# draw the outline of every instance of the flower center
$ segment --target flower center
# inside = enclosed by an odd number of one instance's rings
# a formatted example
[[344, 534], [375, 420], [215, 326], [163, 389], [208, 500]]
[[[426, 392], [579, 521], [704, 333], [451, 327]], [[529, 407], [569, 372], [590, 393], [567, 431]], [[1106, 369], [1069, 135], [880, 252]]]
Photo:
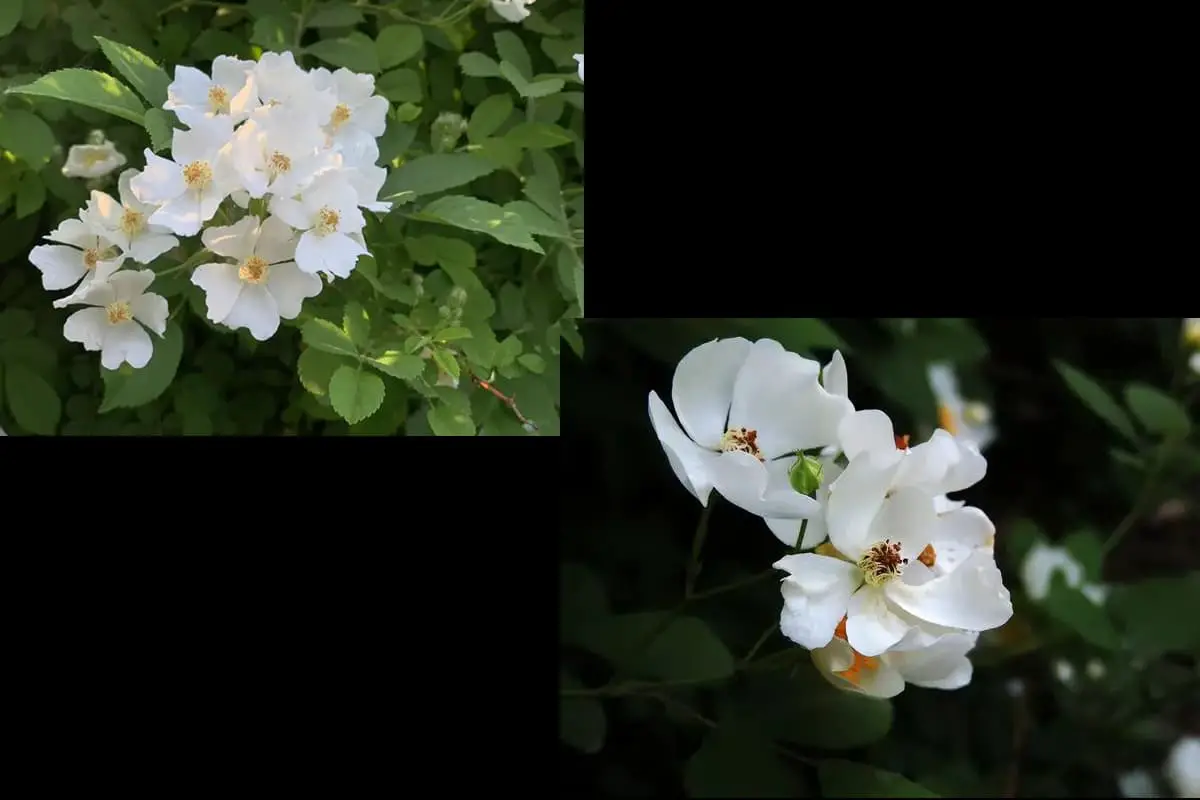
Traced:
[[240, 265], [238, 272], [239, 279], [247, 283], [256, 284], [260, 284], [266, 280], [269, 270], [267, 262], [261, 258], [256, 256], [252, 256]]
[[747, 453], [755, 457], [761, 462], [766, 462], [757, 444], [757, 430], [740, 427], [728, 429], [722, 437], [720, 445], [720, 449], [725, 452], [738, 451]]
[[269, 160], [268, 167], [269, 172], [274, 176], [289, 172], [291, 168], [291, 161], [288, 156], [276, 150], [271, 156]]
[[328, 207], [322, 207], [317, 214], [317, 223], [315, 227], [317, 235], [324, 236], [335, 232], [339, 223], [339, 216], [336, 211]]
[[[834, 673], [856, 685], [860, 684], [863, 670], [874, 670], [878, 668], [880, 661], [879, 657], [870, 657], [864, 656], [855, 650], [851, 649], [853, 660], [851, 665], [845, 670]], [[847, 618], [844, 616], [835, 630], [835, 637], [846, 641], [846, 624]]]
[[213, 113], [229, 113], [229, 97], [226, 89], [217, 85], [213, 85], [208, 92], [208, 101], [210, 109]]
[[121, 230], [127, 235], [132, 237], [142, 230], [145, 224], [145, 218], [143, 214], [126, 206], [121, 217], [120, 226]]
[[84, 153], [82, 158], [86, 167], [93, 167], [109, 158], [109, 153], [101, 148], [95, 148]]
[[871, 546], [859, 560], [858, 565], [863, 572], [865, 581], [868, 585], [876, 587], [882, 586], [899, 576], [909, 559], [901, 557], [901, 545], [897, 543], [891, 543], [888, 538]]
[[83, 263], [86, 270], [90, 271], [95, 269], [99, 260], [100, 256], [99, 252], [93, 248], [84, 249], [83, 256]]
[[184, 180], [189, 189], [202, 190], [208, 186], [212, 181], [212, 169], [208, 162], [204, 161], [194, 161], [183, 167], [183, 174]]
[[338, 104], [333, 110], [330, 124], [332, 129], [336, 131], [350, 119], [351, 115], [351, 109], [345, 104]]
[[132, 319], [132, 313], [129, 303], [122, 301], [118, 301], [106, 306], [107, 319], [110, 325], [115, 325], [131, 321]]

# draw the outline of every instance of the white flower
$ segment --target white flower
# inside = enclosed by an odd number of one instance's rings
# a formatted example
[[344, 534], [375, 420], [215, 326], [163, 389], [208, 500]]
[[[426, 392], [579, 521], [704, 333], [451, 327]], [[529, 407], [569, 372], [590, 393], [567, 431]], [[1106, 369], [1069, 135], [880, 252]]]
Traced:
[[115, 370], [125, 361], [135, 368], [143, 368], [153, 355], [153, 344], [143, 325], [161, 336], [165, 333], [169, 305], [162, 296], [144, 292], [154, 279], [154, 273], [149, 270], [134, 271], [118, 271], [102, 282], [93, 282], [74, 302], [92, 307], [77, 311], [65, 321], [64, 335], [67, 340], [82, 343], [87, 351], [101, 351], [101, 362], [104, 369]]
[[248, 216], [229, 227], [211, 227], [204, 230], [202, 240], [206, 248], [219, 255], [234, 259], [234, 263], [207, 263], [196, 267], [191, 282], [205, 291], [208, 318], [215, 323], [222, 323], [233, 329], [247, 328], [256, 340], [265, 341], [277, 331], [281, 319], [293, 319], [299, 315], [304, 299], [318, 295], [323, 285], [319, 277], [300, 271], [293, 259], [296, 246], [295, 233], [287, 224], [275, 217], [269, 217], [260, 224], [255, 216]]
[[254, 62], [221, 55], [212, 61], [212, 78], [194, 67], [176, 66], [173, 82], [167, 87], [168, 98], [163, 105], [164, 109], [173, 111], [184, 124], [193, 128], [219, 116], [227, 117], [232, 124], [242, 121], [259, 105], [254, 76]]
[[974, 668], [966, 654], [976, 645], [978, 633], [952, 633], [941, 637], [928, 646], [905, 650], [894, 649], [879, 656], [869, 657], [856, 652], [846, 641], [844, 621], [828, 645], [812, 651], [811, 656], [820, 673], [835, 686], [876, 697], [887, 698], [900, 694], [908, 683], [926, 688], [952, 690], [961, 688], [971, 682]]
[[1107, 595], [1107, 587], [1084, 583], [1084, 568], [1065, 547], [1057, 547], [1038, 542], [1030, 550], [1021, 565], [1021, 575], [1027, 596], [1038, 602], [1045, 600], [1049, 593], [1054, 572], [1061, 573], [1068, 587], [1080, 590], [1094, 605], [1103, 605]]
[[494, 11], [505, 20], [511, 22], [520, 22], [529, 16], [531, 12], [525, 6], [532, 4], [536, 0], [491, 0], [491, 4]]
[[74, 145], [69, 148], [67, 159], [62, 168], [62, 174], [68, 177], [89, 178], [99, 178], [126, 164], [126, 157], [119, 152], [111, 142], [105, 140], [101, 145]]
[[1118, 775], [1117, 782], [1121, 796], [1129, 798], [1153, 798], [1158, 796], [1153, 779], [1145, 769], [1137, 769]]
[[358, 74], [342, 67], [331, 73], [322, 67], [311, 72], [314, 87], [321, 91], [331, 91], [337, 99], [324, 128], [331, 143], [340, 146], [366, 140], [373, 141], [384, 134], [389, 103], [386, 98], [374, 94], [375, 80], [371, 74]]
[[179, 244], [178, 239], [162, 226], [149, 224], [148, 220], [157, 207], [142, 202], [132, 193], [131, 180], [140, 173], [135, 169], [123, 171], [118, 180], [120, 203], [104, 192], [92, 191], [88, 206], [82, 216], [88, 219], [94, 229], [103, 230], [105, 238], [120, 247], [126, 255], [138, 262], [147, 264]]
[[957, 378], [951, 365], [938, 363], [928, 366], [928, 379], [938, 405], [937, 412], [940, 427], [953, 435], [974, 443], [979, 450], [985, 449], [995, 438], [995, 429], [991, 421], [991, 411], [985, 403], [964, 401], [959, 391]]
[[649, 415], [671, 466], [681, 483], [705, 506], [713, 488], [732, 503], [761, 517], [798, 519], [818, 512], [817, 500], [797, 493], [789, 484], [787, 472], [792, 459], [779, 458], [801, 450], [827, 446], [835, 441], [838, 421], [850, 410], [848, 401], [825, 390], [819, 383], [820, 364], [784, 350], [778, 342], [766, 338], [752, 343], [740, 337], [706, 342], [686, 354], [675, 369], [671, 396], [679, 424], [655, 392], [649, 394]]
[[1106, 668], [1101, 660], [1093, 658], [1086, 665], [1085, 670], [1089, 679], [1097, 681], [1101, 680], [1106, 674]]
[[357, 206], [358, 200], [354, 188], [336, 170], [322, 174], [306, 189], [300, 199], [272, 195], [269, 211], [302, 233], [296, 251], [295, 260], [300, 269], [309, 273], [323, 272], [344, 278], [354, 269], [358, 256], [368, 252], [362, 244], [350, 236], [360, 232], [365, 224], [364, 218]]
[[1073, 665], [1063, 659], [1058, 659], [1053, 662], [1052, 667], [1054, 675], [1059, 682], [1069, 686], [1074, 683], [1075, 671]]
[[360, 138], [353, 142], [345, 143], [341, 146], [338, 156], [341, 160], [343, 176], [356, 192], [359, 207], [384, 214], [391, 209], [392, 203], [378, 200], [378, 196], [387, 177], [387, 170], [376, 165], [379, 155], [378, 146], [373, 138]]
[[308, 112], [280, 106], [241, 125], [233, 136], [231, 155], [232, 163], [250, 197], [259, 198], [268, 192], [290, 197], [296, 194], [316, 176], [317, 172], [331, 165], [331, 154], [318, 152], [324, 139], [321, 132]]
[[104, 230], [96, 226], [90, 217], [83, 216], [66, 220], [44, 238], [61, 244], [36, 246], [31, 252], [29, 258], [32, 264], [41, 271], [43, 287], [47, 290], [58, 290], [74, 287], [78, 284], [80, 289], [95, 280], [104, 280], [121, 266], [126, 257], [106, 235]]
[[[922, 643], [945, 629], [980, 631], [999, 627], [1012, 616], [1011, 601], [990, 549], [983, 546], [995, 528], [979, 509], [961, 507], [945, 510], [934, 498], [973, 485], [987, 468], [979, 452], [939, 430], [930, 441], [909, 450], [906, 439], [895, 440], [889, 419], [880, 411], [860, 411], [847, 416], [839, 427], [839, 437], [850, 463], [831, 486], [825, 518], [830, 542], [812, 553], [785, 556], [774, 565], [790, 573], [781, 583], [784, 601], [780, 625], [784, 635], [811, 650], [828, 644], [844, 615], [849, 645], [864, 656], [877, 656], [906, 639]], [[943, 569], [935, 569], [939, 560], [948, 562]], [[891, 439], [890, 452], [881, 445]]]
[[584, 82], [584, 54], [576, 54], [572, 57], [578, 62], [578, 71], [579, 79]]
[[329, 119], [337, 100], [333, 92], [329, 90], [318, 90], [311, 74], [297, 65], [291, 52], [277, 53], [264, 53], [253, 68], [259, 97], [263, 105], [257, 113], [267, 113], [271, 107], [277, 105], [309, 111], [320, 124]]
[[131, 181], [132, 192], [141, 202], [160, 205], [149, 219], [150, 224], [162, 225], [180, 236], [191, 236], [198, 233], [203, 224], [212, 218], [220, 204], [239, 185], [230, 161], [232, 128], [227, 115], [221, 115], [197, 124], [190, 130], [174, 130], [172, 144], [173, 161], [161, 158], [146, 148], [146, 168]]
[[1200, 798], [1200, 737], [1186, 736], [1178, 740], [1170, 752], [1164, 768], [1164, 773], [1174, 789], [1177, 797], [1184, 798]]

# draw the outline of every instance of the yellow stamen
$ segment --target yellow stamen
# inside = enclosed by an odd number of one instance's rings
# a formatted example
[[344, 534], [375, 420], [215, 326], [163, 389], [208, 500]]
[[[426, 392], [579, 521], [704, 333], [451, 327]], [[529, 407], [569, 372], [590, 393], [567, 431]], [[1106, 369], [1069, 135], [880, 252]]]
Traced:
[[113, 325], [131, 321], [133, 317], [129, 303], [120, 301], [107, 305], [106, 309], [108, 322]]
[[318, 222], [314, 229], [318, 236], [324, 236], [335, 232], [340, 220], [338, 213], [334, 210], [328, 207], [323, 207], [317, 212]]
[[238, 271], [238, 278], [244, 282], [257, 285], [263, 283], [267, 278], [269, 270], [267, 262], [261, 258], [256, 256], [252, 256], [241, 264]]
[[737, 451], [751, 454], [761, 462], [766, 460], [757, 446], [757, 430], [740, 427], [730, 429], [723, 435], [720, 445], [721, 450], [727, 452]]
[[202, 190], [208, 186], [212, 181], [213, 176], [211, 166], [205, 161], [194, 161], [183, 167], [183, 178], [189, 189], [198, 190]]
[[351, 118], [351, 110], [346, 104], [338, 104], [333, 110], [330, 123], [331, 130], [336, 131]]
[[226, 89], [217, 85], [213, 85], [208, 92], [209, 109], [214, 113], [229, 113], [229, 97]]
[[127, 236], [133, 237], [142, 230], [145, 224], [145, 218], [143, 214], [126, 206], [121, 217], [120, 228]]

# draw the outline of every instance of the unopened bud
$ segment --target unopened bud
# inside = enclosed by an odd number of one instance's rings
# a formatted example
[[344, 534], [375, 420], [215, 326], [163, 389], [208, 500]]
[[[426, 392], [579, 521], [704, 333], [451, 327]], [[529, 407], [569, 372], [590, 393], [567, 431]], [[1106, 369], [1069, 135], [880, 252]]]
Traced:
[[789, 480], [792, 487], [799, 493], [810, 497], [814, 496], [821, 483], [823, 475], [823, 468], [821, 463], [818, 459], [805, 455], [801, 455], [789, 470]]
[[108, 141], [104, 131], [100, 129], [93, 129], [88, 133], [86, 141], [90, 145], [97, 146], [105, 144]]
[[459, 286], [455, 286], [450, 292], [447, 301], [451, 308], [459, 309], [463, 307], [467, 299], [467, 291], [463, 288]]
[[445, 305], [441, 305], [438, 309], [438, 314], [440, 318], [444, 320], [448, 320], [451, 316], [452, 312], [449, 306]]
[[442, 153], [452, 151], [467, 128], [467, 121], [460, 115], [453, 112], [442, 112], [431, 125], [431, 140], [436, 152]]
[[418, 299], [424, 295], [423, 276], [417, 273], [413, 273], [411, 280], [411, 286], [414, 293]]

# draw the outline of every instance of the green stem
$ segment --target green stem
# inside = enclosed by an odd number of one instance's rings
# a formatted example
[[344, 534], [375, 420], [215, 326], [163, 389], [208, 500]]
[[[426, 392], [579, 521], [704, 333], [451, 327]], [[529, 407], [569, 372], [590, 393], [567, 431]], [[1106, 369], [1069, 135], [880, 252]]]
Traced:
[[809, 519], [803, 519], [797, 536], [796, 545], [792, 548], [793, 552], [800, 552]]
[[1160, 446], [1156, 460], [1147, 474], [1139, 494], [1128, 514], [1120, 522], [1102, 546], [1102, 557], [1106, 557], [1149, 509], [1153, 501], [1157, 482], [1162, 472], [1169, 462], [1177, 442], [1168, 442]]
[[763, 632], [757, 641], [747, 654], [742, 660], [742, 664], [746, 665], [750, 663], [761, 648], [779, 628], [779, 623], [777, 622]]
[[692, 597], [694, 586], [701, 568], [700, 557], [707, 535], [709, 521], [713, 504], [713, 500], [710, 495], [710, 503], [704, 506], [694, 534], [690, 560], [687, 568], [685, 582], [685, 600]]
[[204, 259], [211, 258], [213, 254], [206, 249], [202, 248], [182, 263], [162, 271], [154, 274], [156, 279], [195, 267], [201, 263]]

